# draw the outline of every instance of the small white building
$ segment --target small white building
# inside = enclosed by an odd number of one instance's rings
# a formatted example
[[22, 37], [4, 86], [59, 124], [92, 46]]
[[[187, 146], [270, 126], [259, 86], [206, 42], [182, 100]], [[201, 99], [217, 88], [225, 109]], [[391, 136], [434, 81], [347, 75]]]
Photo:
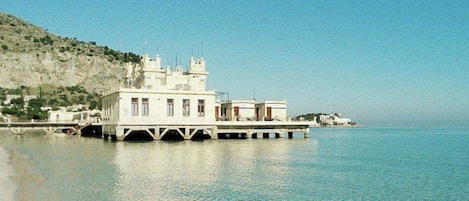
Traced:
[[89, 123], [93, 122], [94, 123], [99, 122], [100, 111], [96, 110], [88, 111], [90, 110], [80, 111], [69, 111], [64, 107], [60, 108], [62, 109], [56, 111], [50, 110], [48, 110], [48, 122], [57, 122], [61, 123], [68, 122], [74, 122]]
[[284, 101], [266, 101], [259, 103], [256, 104], [256, 116], [259, 121], [288, 121], [287, 107], [287, 103], [286, 100], [282, 100]]
[[335, 125], [337, 126], [350, 125], [352, 122], [350, 118], [343, 118], [340, 113], [337, 113], [333, 114], [321, 114], [319, 117], [321, 124], [326, 125], [331, 125], [331, 126]]
[[11, 104], [11, 100], [19, 98], [21, 98], [21, 96], [19, 95], [6, 95], [6, 97], [3, 103], [5, 104], [3, 105], [9, 105]]
[[[3, 101], [4, 105], [10, 105], [12, 100], [15, 99], [21, 98], [23, 96], [19, 95], [7, 95], [4, 102]], [[33, 99], [37, 99], [37, 96], [35, 95], [25, 95], [23, 98], [24, 104], [25, 102], [25, 107], [27, 107], [30, 100]]]
[[223, 103], [221, 103], [221, 114], [222, 120], [229, 121], [251, 121], [256, 119], [255, 111], [255, 107], [256, 103], [255, 100], [233, 100]]
[[27, 103], [31, 100], [33, 99], [37, 99], [37, 96], [35, 95], [25, 95], [24, 98], [24, 102]]

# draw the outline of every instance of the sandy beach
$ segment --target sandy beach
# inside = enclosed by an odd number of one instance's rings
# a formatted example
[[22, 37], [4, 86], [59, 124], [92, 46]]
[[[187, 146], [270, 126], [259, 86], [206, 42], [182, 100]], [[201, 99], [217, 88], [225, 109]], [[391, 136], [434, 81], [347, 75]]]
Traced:
[[5, 174], [0, 174], [0, 189], [1, 201], [9, 201], [18, 200], [23, 201], [30, 200], [34, 200], [34, 193], [37, 188], [47, 180], [46, 177], [36, 172], [32, 171], [33, 164], [27, 155], [20, 153], [15, 150], [11, 150], [0, 147], [0, 171]]
[[12, 179], [13, 176], [15, 176], [15, 172], [10, 162], [10, 155], [4, 148], [0, 147], [0, 172], [2, 172], [2, 174], [0, 174], [0, 191], [1, 199], [7, 201], [13, 201], [15, 197], [15, 193], [17, 189], [17, 185], [16, 184]]

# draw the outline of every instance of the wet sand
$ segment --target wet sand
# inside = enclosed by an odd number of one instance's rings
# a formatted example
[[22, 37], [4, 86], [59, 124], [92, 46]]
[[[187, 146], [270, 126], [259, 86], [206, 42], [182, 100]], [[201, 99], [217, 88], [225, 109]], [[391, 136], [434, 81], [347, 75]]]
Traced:
[[[46, 177], [34, 171], [33, 170], [34, 165], [30, 158], [26, 155], [19, 152], [15, 150], [6, 150], [0, 147], [1, 150], [3, 150], [4, 154], [0, 153], [0, 170], [3, 172], [7, 172], [7, 174], [0, 175], [0, 194], [2, 195], [2, 199], [9, 200], [13, 200], [26, 201], [35, 200], [35, 192], [47, 179]], [[3, 157], [7, 156], [6, 160], [3, 159]]]
[[11, 166], [10, 159], [10, 155], [4, 148], [0, 147], [0, 173], [1, 171], [0, 178], [0, 191], [1, 199], [7, 201], [13, 201], [15, 197], [15, 193], [17, 189], [16, 183], [10, 178], [16, 175], [15, 174], [13, 167]]

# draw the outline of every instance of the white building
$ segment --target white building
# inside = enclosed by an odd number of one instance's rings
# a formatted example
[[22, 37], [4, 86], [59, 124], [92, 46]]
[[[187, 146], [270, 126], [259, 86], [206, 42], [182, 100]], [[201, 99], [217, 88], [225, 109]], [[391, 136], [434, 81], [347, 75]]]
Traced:
[[106, 135], [116, 136], [118, 140], [122, 140], [131, 133], [140, 132], [145, 132], [155, 139], [159, 139], [170, 133], [174, 133], [179, 134], [189, 139], [195, 135], [209, 135], [212, 139], [216, 138], [215, 113], [215, 91], [208, 91], [205, 89], [208, 72], [205, 69], [205, 60], [202, 58], [197, 59], [191, 58], [189, 62], [189, 70], [184, 72], [180, 64], [173, 69], [167, 66], [164, 70], [161, 66], [161, 60], [159, 56], [154, 59], [150, 59], [146, 54], [142, 59], [140, 65], [135, 65], [127, 64], [126, 69], [127, 70], [124, 82], [122, 87], [115, 91], [104, 94], [102, 98], [103, 108], [103, 134]]
[[[7, 95], [4, 102], [4, 105], [10, 105], [12, 100], [15, 99], [17, 99], [23, 97], [20, 95]], [[35, 95], [25, 95], [23, 98], [24, 104], [25, 102], [25, 107], [27, 107], [30, 100], [33, 99], [37, 99], [37, 96]]]
[[256, 103], [254, 100], [233, 100], [223, 103], [221, 103], [221, 114], [222, 120], [229, 121], [251, 121], [256, 119], [255, 111], [255, 107]]
[[[205, 67], [205, 61], [202, 57], [198, 59], [190, 58], [188, 65], [189, 70], [183, 70], [182, 66], [178, 65], [173, 68], [161, 68], [161, 60], [158, 54], [154, 60], [145, 55], [137, 66], [127, 63], [125, 77], [119, 89], [105, 93], [102, 98], [102, 113], [103, 137], [110, 136], [120, 141], [130, 136], [150, 136], [154, 139], [162, 139], [173, 136], [191, 139], [195, 136], [202, 138], [218, 139], [218, 131], [234, 133], [239, 132], [272, 131], [283, 132], [294, 129], [305, 132], [305, 136], [309, 136], [309, 130], [305, 129], [308, 125], [303, 123], [297, 124], [279, 122], [289, 120], [287, 114], [286, 101], [266, 101], [258, 104], [253, 100], [233, 100], [226, 102], [216, 101], [216, 92], [206, 90], [206, 81], [208, 73]], [[278, 121], [278, 123], [270, 122], [269, 126], [264, 126], [267, 122], [248, 122], [250, 121]]]
[[343, 125], [350, 125], [352, 122], [350, 118], [343, 118], [340, 113], [337, 113], [333, 114], [323, 114], [319, 116], [319, 117], [321, 124], [326, 125]]
[[94, 122], [92, 123], [96, 123], [99, 122], [100, 112], [101, 111], [96, 110], [74, 111], [70, 111], [68, 110], [64, 107], [63, 107], [56, 111], [50, 110], [48, 110], [48, 122], [56, 122], [61, 123], [68, 122], [89, 123]]
[[256, 106], [256, 116], [258, 120], [265, 121], [274, 121], [272, 120], [279, 121], [286, 121], [290, 119], [288, 119], [287, 108], [287, 104], [286, 100], [282, 100], [284, 101], [265, 101], [261, 103], [257, 103]]
[[11, 104], [11, 100], [19, 98], [21, 98], [21, 96], [19, 95], [6, 95], [6, 97], [4, 103], [3, 101], [4, 105], [9, 105]]

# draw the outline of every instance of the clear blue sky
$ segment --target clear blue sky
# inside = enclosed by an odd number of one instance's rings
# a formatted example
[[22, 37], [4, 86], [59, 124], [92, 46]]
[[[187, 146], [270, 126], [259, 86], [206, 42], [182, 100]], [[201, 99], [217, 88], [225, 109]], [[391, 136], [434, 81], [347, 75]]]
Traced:
[[121, 51], [154, 55], [159, 53], [167, 63], [178, 58], [186, 63], [193, 49], [195, 57], [203, 51], [209, 72], [208, 89], [229, 92], [231, 99], [253, 99], [255, 90], [256, 100], [287, 100], [290, 115], [318, 112], [339, 112], [357, 122], [372, 126], [469, 126], [469, 1], [400, 1], [396, 0], [382, 1], [375, 0], [365, 1], [270, 1], [125, 1], [115, 0], [103, 1], [37, 0], [33, 1], [19, 0], [0, 0], [0, 10], [24, 19], [33, 24], [44, 27], [52, 33], [85, 41], [93, 41]]

